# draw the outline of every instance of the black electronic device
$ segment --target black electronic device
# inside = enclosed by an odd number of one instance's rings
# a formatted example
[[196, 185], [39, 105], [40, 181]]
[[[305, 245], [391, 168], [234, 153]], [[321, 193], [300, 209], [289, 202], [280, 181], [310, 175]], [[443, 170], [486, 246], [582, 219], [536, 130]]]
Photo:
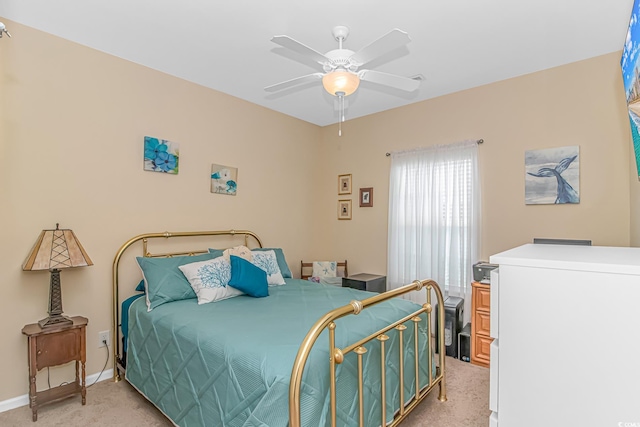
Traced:
[[[458, 333], [463, 329], [464, 298], [454, 297], [447, 297], [444, 302], [444, 308], [445, 316], [444, 329], [445, 355], [457, 358], [458, 356]], [[439, 308], [436, 304], [436, 332], [439, 330], [438, 325], [439, 320], [438, 313]], [[436, 343], [436, 351], [439, 351], [439, 341], [437, 338]]]
[[496, 264], [492, 264], [482, 261], [480, 261], [472, 266], [473, 274], [473, 280], [477, 282], [486, 283], [490, 283], [490, 274], [491, 270], [495, 269], [499, 266]]
[[571, 245], [578, 245], [591, 246], [592, 243], [591, 240], [569, 239], [562, 239], [540, 238], [534, 238], [533, 241], [534, 244], [548, 244]]
[[463, 361], [470, 362], [471, 346], [471, 324], [467, 323], [463, 329], [459, 332], [458, 337], [458, 358]]

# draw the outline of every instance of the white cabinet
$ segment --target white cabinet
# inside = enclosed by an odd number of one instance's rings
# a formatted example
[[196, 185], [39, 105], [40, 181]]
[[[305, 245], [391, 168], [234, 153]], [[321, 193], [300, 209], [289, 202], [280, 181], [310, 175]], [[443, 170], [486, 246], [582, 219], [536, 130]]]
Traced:
[[640, 248], [600, 247], [529, 244], [491, 256], [490, 263], [499, 264], [497, 276], [492, 282], [491, 334], [495, 339], [491, 349], [491, 365], [490, 426], [505, 427], [575, 426], [586, 427], [601, 427], [625, 425], [640, 425], [640, 267]]

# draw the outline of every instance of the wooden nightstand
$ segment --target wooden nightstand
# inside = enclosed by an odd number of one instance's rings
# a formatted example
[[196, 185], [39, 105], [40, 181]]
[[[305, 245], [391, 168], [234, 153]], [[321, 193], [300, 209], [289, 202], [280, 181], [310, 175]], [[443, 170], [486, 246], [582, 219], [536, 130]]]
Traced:
[[[61, 326], [43, 329], [36, 323], [24, 326], [22, 333], [28, 337], [29, 390], [30, 406], [32, 410], [32, 420], [37, 422], [37, 410], [39, 406], [62, 399], [75, 394], [81, 394], [83, 406], [86, 402], [85, 368], [86, 356], [86, 327], [89, 319], [79, 316], [70, 318], [74, 321], [72, 325]], [[47, 367], [65, 364], [75, 360], [76, 370], [75, 382], [38, 392], [36, 388], [36, 376], [38, 371]]]

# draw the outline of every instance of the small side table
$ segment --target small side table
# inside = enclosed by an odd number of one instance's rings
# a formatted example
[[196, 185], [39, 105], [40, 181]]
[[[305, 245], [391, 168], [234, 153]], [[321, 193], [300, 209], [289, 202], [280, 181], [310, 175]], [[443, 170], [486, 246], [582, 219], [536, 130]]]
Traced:
[[[39, 406], [65, 398], [79, 393], [82, 398], [82, 405], [86, 404], [85, 364], [86, 360], [86, 327], [89, 319], [79, 316], [71, 318], [74, 324], [43, 329], [37, 323], [25, 325], [21, 332], [28, 337], [29, 390], [30, 406], [32, 410], [32, 420], [37, 422], [37, 410]], [[76, 372], [75, 381], [65, 385], [50, 388], [50, 389], [38, 392], [36, 388], [36, 376], [38, 371], [46, 367], [61, 365], [75, 360]]]
[[349, 287], [362, 290], [381, 293], [386, 291], [386, 276], [372, 274], [362, 273], [342, 278], [342, 287]]

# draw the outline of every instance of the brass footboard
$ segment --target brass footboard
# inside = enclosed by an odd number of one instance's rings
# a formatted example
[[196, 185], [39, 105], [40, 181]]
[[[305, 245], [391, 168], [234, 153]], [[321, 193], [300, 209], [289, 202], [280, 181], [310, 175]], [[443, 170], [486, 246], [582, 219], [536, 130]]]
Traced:
[[[359, 425], [364, 426], [363, 359], [368, 350], [363, 345], [375, 340], [379, 342], [381, 358], [380, 364], [381, 374], [380, 400], [381, 404], [381, 426], [396, 426], [424, 399], [435, 386], [439, 385], [439, 401], [446, 401], [444, 335], [444, 310], [438, 310], [438, 328], [439, 368], [434, 379], [432, 367], [433, 343], [431, 339], [431, 290], [435, 291], [437, 301], [440, 307], [444, 307], [443, 295], [437, 283], [432, 280], [415, 281], [411, 284], [360, 301], [355, 300], [328, 313], [315, 323], [300, 346], [292, 371], [289, 392], [289, 427], [301, 427], [300, 409], [302, 376], [310, 353], [318, 337], [324, 330], [328, 328], [329, 344], [329, 353], [331, 426], [336, 427], [336, 364], [341, 364], [348, 353], [352, 352], [357, 355], [358, 379]], [[357, 315], [370, 306], [413, 291], [419, 291], [425, 288], [427, 302], [418, 310], [405, 317], [394, 322], [366, 337], [341, 349], [336, 347], [335, 342], [336, 320], [349, 315]], [[385, 334], [393, 328], [398, 331], [400, 353], [399, 354], [399, 408], [391, 423], [387, 425], [386, 402], [386, 387], [385, 342], [390, 338]], [[407, 328], [403, 323], [413, 321], [415, 361], [415, 396], [406, 403], [404, 395], [404, 332]], [[428, 341], [426, 354], [418, 358], [418, 326], [421, 321], [427, 321]], [[420, 388], [419, 367], [420, 362], [427, 362], [428, 384], [424, 387]], [[419, 317], [426, 312], [425, 319]]]

